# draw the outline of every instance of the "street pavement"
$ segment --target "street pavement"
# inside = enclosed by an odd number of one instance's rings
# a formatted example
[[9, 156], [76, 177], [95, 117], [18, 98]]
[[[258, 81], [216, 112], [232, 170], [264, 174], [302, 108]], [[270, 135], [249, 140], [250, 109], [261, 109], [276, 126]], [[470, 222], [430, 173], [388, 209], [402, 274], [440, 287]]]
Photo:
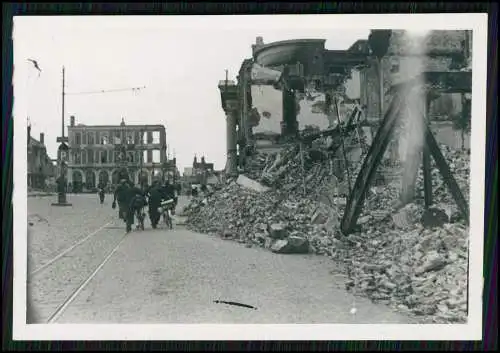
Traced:
[[[343, 287], [344, 279], [337, 271], [335, 263], [325, 257], [310, 255], [279, 255], [260, 248], [247, 248], [239, 243], [189, 231], [179, 225], [170, 230], [163, 228], [153, 230], [146, 221], [146, 231], [133, 231], [124, 240], [110, 259], [95, 276], [81, 291], [58, 319], [59, 323], [415, 323], [412, 319], [387, 307], [347, 293]], [[117, 212], [111, 209], [111, 199], [103, 208], [98, 204], [96, 195], [77, 195], [69, 197], [74, 207], [48, 209], [52, 199], [30, 198], [28, 202], [29, 213], [43, 214], [51, 225], [51, 232], [35, 242], [37, 230], [47, 228], [44, 221], [32, 225], [28, 253], [38, 253], [31, 265], [36, 268], [79, 239], [105, 225], [96, 235], [36, 276], [29, 285], [32, 308], [36, 315], [35, 322], [43, 322], [72, 291], [89, 276], [125, 235], [124, 226], [117, 218]], [[252, 306], [257, 309], [216, 303], [216, 300], [237, 302]], [[45, 240], [50, 250], [43, 250]], [[350, 313], [353, 306], [357, 309], [355, 314]]]
[[101, 206], [97, 194], [92, 194], [68, 195], [68, 201], [72, 206], [61, 207], [50, 205], [54, 202], [57, 202], [57, 194], [50, 196], [28, 197], [28, 229], [33, 231], [28, 232], [28, 266], [31, 270], [39, 266], [78, 240], [78, 238], [88, 234], [98, 229], [114, 219], [116, 213], [111, 209], [112, 195], [106, 195], [105, 203]]

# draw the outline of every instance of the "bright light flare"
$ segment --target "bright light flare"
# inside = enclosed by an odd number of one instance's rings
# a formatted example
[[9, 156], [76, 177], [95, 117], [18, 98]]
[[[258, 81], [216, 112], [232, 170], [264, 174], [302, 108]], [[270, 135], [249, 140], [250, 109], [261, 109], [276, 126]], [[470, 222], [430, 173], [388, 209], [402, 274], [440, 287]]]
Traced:
[[430, 30], [426, 29], [417, 28], [413, 29], [407, 29], [406, 31], [408, 36], [412, 37], [421, 38], [425, 37], [429, 34]]

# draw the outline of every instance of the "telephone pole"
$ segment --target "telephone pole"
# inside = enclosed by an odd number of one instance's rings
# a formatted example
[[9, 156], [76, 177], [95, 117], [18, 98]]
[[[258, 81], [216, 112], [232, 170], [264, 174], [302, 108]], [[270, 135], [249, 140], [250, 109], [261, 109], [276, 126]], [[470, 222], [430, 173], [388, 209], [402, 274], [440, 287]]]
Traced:
[[58, 149], [58, 158], [60, 169], [60, 175], [58, 179], [58, 202], [51, 204], [55, 206], [71, 206], [71, 204], [67, 202], [66, 194], [67, 184], [67, 178], [69, 155], [70, 149], [68, 145], [69, 143], [69, 138], [65, 136], [65, 99], [66, 95], [78, 95], [99, 94], [124, 91], [138, 91], [146, 87], [140, 87], [124, 88], [120, 89], [104, 90], [88, 92], [83, 92], [67, 93], [65, 89], [65, 68], [63, 65], [62, 70], [62, 91], [61, 95], [62, 99], [61, 124], [61, 136], [57, 138], [57, 142], [61, 144]]
[[56, 203], [52, 203], [53, 206], [71, 206], [71, 204], [67, 202], [67, 162], [69, 159], [69, 146], [65, 143], [70, 141], [65, 136], [64, 128], [65, 114], [65, 69], [63, 65], [62, 72], [62, 110], [61, 114], [62, 120], [61, 122], [62, 126], [61, 136], [55, 140], [60, 143], [58, 150], [58, 158], [60, 170], [60, 175], [58, 179], [57, 185], [58, 191], [58, 200]]
[[65, 135], [64, 129], [65, 125], [65, 69], [63, 65], [62, 72], [62, 133], [61, 135], [63, 140], [64, 138], [64, 133]]

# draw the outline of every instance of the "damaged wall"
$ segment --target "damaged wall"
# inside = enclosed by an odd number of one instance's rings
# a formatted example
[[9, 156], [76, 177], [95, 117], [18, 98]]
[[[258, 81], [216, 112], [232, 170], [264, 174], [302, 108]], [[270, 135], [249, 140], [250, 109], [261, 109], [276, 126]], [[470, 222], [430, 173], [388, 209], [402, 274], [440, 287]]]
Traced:
[[344, 85], [345, 85], [345, 93], [348, 98], [353, 99], [360, 99], [361, 93], [361, 74], [360, 70], [356, 69], [352, 69], [351, 72], [350, 76], [346, 81]]
[[[252, 85], [251, 87], [252, 101], [252, 105], [259, 111], [260, 118], [258, 125], [253, 127], [253, 134], [281, 134], [282, 108], [282, 92], [270, 86], [264, 85]], [[271, 115], [263, 114], [266, 112]]]
[[[424, 48], [419, 50], [432, 53], [432, 56], [416, 56], [404, 45], [400, 45], [405, 31], [398, 30], [392, 33], [388, 53], [382, 60], [384, 75], [384, 88], [386, 93], [392, 84], [409, 79], [422, 69], [426, 71], [451, 71], [454, 67], [456, 58], [465, 52], [466, 57], [471, 49], [472, 42], [470, 38], [470, 31], [450, 31], [446, 30], [433, 31], [423, 42]], [[366, 106], [365, 111], [369, 120], [378, 119], [379, 104], [378, 93], [378, 71], [376, 62], [370, 60], [367, 67], [363, 68], [360, 73], [361, 87], [361, 104]], [[462, 111], [461, 94], [444, 94], [430, 105], [430, 118], [445, 118]], [[384, 110], [389, 105], [391, 97], [386, 95], [385, 97]]]
[[[253, 134], [281, 134], [281, 123], [283, 118], [282, 107], [282, 91], [276, 89], [271, 86], [252, 85], [251, 91], [253, 107], [257, 108], [260, 115], [259, 124], [253, 128]], [[308, 126], [316, 127], [323, 130], [328, 128], [335, 124], [336, 116], [329, 117], [322, 112], [321, 108], [326, 96], [322, 93], [312, 93], [313, 99], [309, 100], [302, 94], [297, 94], [297, 100], [300, 108], [297, 118], [299, 130], [303, 130]], [[352, 108], [350, 105], [342, 105], [340, 108], [341, 117], [349, 113]], [[357, 83], [355, 78], [352, 85], [354, 88], [352, 95], [352, 100], [356, 95], [356, 86], [359, 87], [359, 79]], [[270, 113], [270, 116], [265, 116], [264, 112]], [[357, 91], [359, 97], [359, 88]]]

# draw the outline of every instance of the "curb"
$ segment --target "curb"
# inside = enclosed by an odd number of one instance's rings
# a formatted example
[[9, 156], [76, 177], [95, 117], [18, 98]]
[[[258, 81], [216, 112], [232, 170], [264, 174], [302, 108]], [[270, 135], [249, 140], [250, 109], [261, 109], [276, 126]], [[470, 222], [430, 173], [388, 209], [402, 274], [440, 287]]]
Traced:
[[56, 194], [46, 193], [42, 193], [38, 194], [29, 194], [26, 196], [31, 197], [41, 197], [56, 196]]

